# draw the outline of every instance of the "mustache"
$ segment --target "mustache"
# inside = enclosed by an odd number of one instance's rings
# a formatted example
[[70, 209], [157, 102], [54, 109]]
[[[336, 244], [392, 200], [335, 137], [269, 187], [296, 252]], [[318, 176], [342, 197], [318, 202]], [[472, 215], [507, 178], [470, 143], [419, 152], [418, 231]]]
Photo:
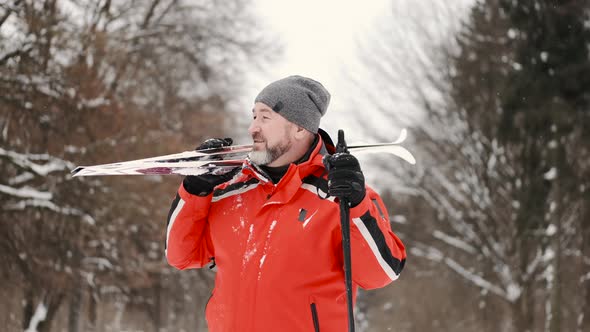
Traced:
[[252, 134], [252, 139], [255, 140], [260, 140], [264, 141], [265, 140], [263, 136], [260, 134], [254, 134], [253, 136]]

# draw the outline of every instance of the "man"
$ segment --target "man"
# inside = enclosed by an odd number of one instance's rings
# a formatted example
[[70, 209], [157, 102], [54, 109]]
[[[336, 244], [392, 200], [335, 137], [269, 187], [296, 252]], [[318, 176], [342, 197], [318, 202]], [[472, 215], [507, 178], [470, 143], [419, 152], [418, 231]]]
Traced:
[[[254, 146], [247, 161], [235, 171], [221, 176], [207, 175], [186, 177], [179, 189], [169, 214], [167, 232], [167, 259], [170, 264], [180, 269], [197, 268], [213, 263], [217, 266], [215, 287], [205, 312], [211, 332], [227, 331], [305, 331], [346, 332], [348, 324], [338, 197], [345, 197], [350, 201], [352, 274], [354, 295], [358, 286], [367, 289], [383, 287], [398, 277], [404, 265], [406, 254], [403, 244], [391, 230], [387, 211], [378, 194], [366, 186], [358, 161], [354, 156], [344, 153], [334, 154], [334, 146], [327, 134], [318, 128], [321, 116], [325, 114], [331, 96], [319, 82], [300, 76], [291, 76], [269, 84], [256, 97], [249, 130]], [[219, 147], [231, 144], [231, 139], [210, 139], [199, 148]]]

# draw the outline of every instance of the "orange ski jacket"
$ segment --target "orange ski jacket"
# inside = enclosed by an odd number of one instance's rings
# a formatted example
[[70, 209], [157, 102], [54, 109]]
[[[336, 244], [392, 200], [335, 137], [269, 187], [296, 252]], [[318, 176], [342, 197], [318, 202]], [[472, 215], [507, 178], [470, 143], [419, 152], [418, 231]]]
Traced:
[[[276, 185], [257, 167], [247, 162], [233, 179], [215, 188], [212, 194], [205, 197], [190, 195], [181, 184], [170, 211], [166, 237], [166, 256], [169, 264], [179, 269], [200, 268], [214, 262], [217, 267], [214, 290], [206, 309], [206, 317], [210, 332], [320, 331], [325, 332], [342, 332], [348, 329], [339, 206], [332, 196], [327, 198], [327, 181], [321, 155], [326, 152], [321, 137], [308, 160], [299, 164], [291, 164], [283, 178]], [[382, 200], [371, 188], [367, 187], [367, 195], [361, 203], [350, 210], [351, 222], [351, 248], [353, 291], [355, 300], [358, 285], [366, 290], [382, 287], [397, 279], [405, 263], [406, 254], [403, 243], [391, 230], [388, 214]]]

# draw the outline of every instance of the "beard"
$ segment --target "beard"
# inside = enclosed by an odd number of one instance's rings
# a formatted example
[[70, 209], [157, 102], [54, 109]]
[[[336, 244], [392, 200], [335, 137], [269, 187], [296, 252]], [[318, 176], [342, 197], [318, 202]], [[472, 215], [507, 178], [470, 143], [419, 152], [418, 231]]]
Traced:
[[[263, 150], [255, 150], [251, 151], [248, 155], [249, 160], [253, 163], [260, 166], [268, 165], [277, 159], [285, 153], [290, 149], [292, 145], [292, 141], [286, 137], [284, 138], [286, 139], [270, 147], [266, 141]], [[257, 136], [253, 139], [258, 139], [262, 137]]]

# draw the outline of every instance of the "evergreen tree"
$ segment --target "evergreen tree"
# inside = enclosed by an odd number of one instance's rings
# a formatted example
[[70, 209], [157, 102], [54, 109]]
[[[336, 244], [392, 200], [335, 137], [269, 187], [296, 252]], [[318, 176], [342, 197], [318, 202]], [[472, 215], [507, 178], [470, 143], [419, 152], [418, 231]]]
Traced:
[[[504, 260], [508, 262], [521, 293], [511, 304], [516, 331], [537, 330], [543, 323], [553, 331], [574, 327], [560, 320], [561, 315], [577, 316], [572, 301], [564, 302], [561, 291], [567, 281], [562, 278], [566, 252], [579, 250], [574, 246], [579, 239], [571, 234], [582, 234], [581, 211], [587, 186], [580, 183], [587, 183], [587, 161], [578, 157], [580, 152], [587, 155], [588, 137], [582, 130], [588, 123], [590, 80], [590, 30], [587, 23], [589, 4], [577, 1], [536, 1], [532, 0], [506, 1], [488, 0], [475, 5], [468, 24], [460, 37], [461, 52], [454, 62], [457, 74], [452, 79], [451, 101], [468, 125], [468, 136], [477, 134], [486, 151], [502, 149], [508, 162], [502, 166], [512, 171], [500, 171], [501, 191], [511, 198], [507, 201], [513, 208], [508, 220], [491, 220], [499, 229], [508, 228], [501, 223], [509, 222], [508, 233], [510, 240], [499, 241], [505, 243]], [[546, 287], [549, 292], [539, 297], [539, 287]], [[544, 311], [544, 322], [539, 320], [538, 313]], [[546, 258], [539, 264], [539, 253]], [[493, 199], [498, 210], [500, 200]]]

